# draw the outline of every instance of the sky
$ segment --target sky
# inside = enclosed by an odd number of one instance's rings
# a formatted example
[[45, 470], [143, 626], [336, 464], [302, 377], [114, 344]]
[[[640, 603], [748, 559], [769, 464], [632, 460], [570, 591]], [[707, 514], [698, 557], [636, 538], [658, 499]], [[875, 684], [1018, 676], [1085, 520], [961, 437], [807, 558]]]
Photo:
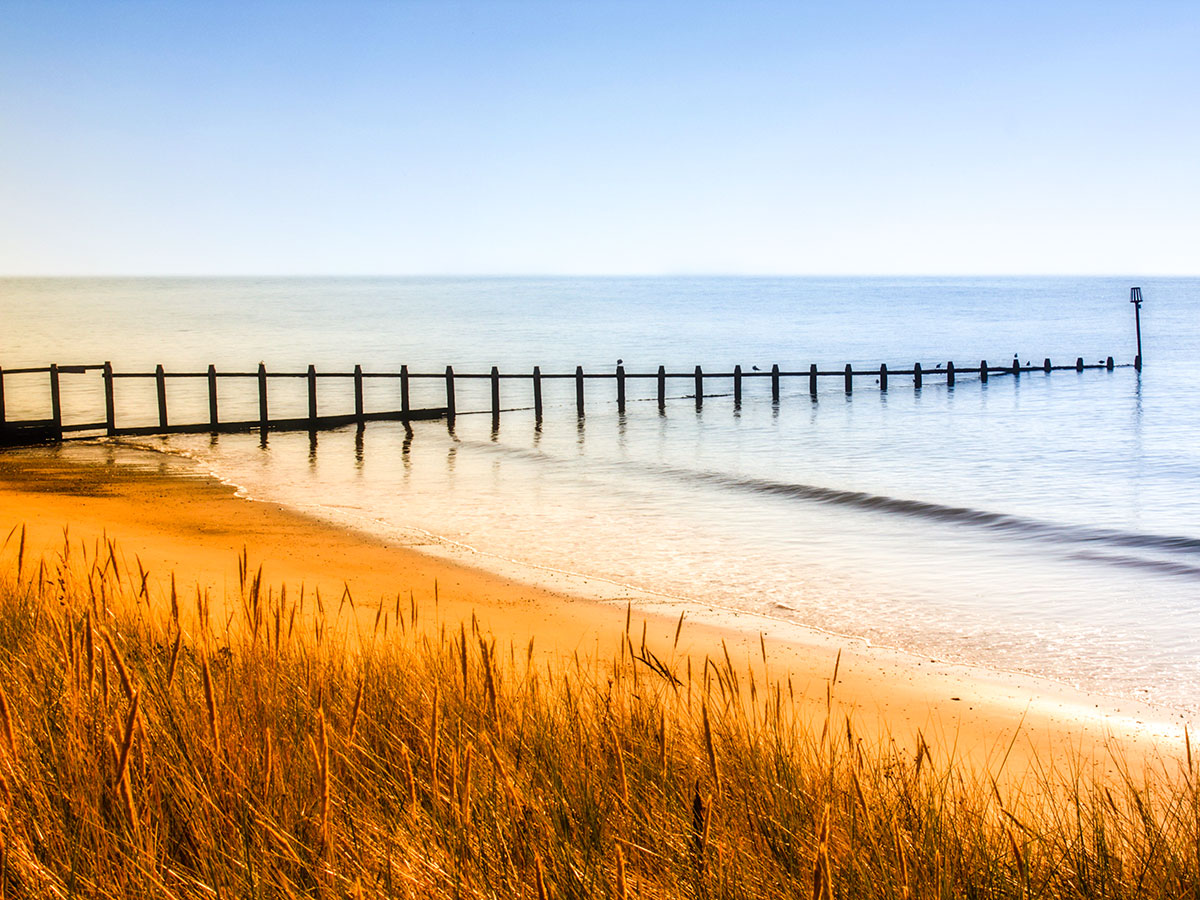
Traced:
[[811, 274], [1200, 274], [1200, 3], [1188, 2], [739, 2], [594, 0], [435, 2], [83, 2], [0, 0], [0, 275]]

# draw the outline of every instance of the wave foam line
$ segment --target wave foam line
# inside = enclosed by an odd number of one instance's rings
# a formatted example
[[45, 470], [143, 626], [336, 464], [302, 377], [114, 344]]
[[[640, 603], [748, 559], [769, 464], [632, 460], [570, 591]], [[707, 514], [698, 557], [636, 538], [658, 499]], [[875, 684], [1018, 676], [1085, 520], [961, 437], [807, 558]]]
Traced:
[[[666, 465], [621, 461], [616, 468], [632, 467], [652, 475], [667, 475], [681, 480], [736, 490], [791, 499], [990, 530], [1024, 538], [1068, 544], [1099, 545], [1200, 557], [1200, 538], [1126, 531], [1120, 529], [1056, 523], [1010, 514], [842, 489]], [[561, 459], [536, 449], [518, 448], [487, 442], [463, 441], [463, 445], [516, 458], [560, 465], [572, 465], [578, 461]], [[1146, 560], [1145, 566], [1178, 575], [1192, 575], [1198, 572], [1195, 566], [1154, 566], [1154, 561]], [[1131, 565], [1131, 558], [1122, 558], [1122, 564]]]

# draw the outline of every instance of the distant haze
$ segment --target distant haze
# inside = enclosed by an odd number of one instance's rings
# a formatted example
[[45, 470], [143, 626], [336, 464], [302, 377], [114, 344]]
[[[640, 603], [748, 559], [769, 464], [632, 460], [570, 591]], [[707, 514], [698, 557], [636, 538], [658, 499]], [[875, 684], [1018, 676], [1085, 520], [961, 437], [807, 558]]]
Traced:
[[0, 11], [0, 274], [365, 274], [956, 273], [1191, 274], [1200, 269], [1200, 5], [1190, 2], [1087, 3], [543, 2], [71, 2], [3, 0]]

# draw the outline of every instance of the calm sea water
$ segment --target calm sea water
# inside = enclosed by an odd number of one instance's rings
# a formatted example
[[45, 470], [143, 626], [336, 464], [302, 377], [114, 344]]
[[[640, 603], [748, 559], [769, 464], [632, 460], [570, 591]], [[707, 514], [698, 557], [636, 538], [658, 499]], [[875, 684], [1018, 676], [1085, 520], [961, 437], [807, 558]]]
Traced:
[[[527, 408], [505, 413], [496, 431], [488, 415], [460, 415], [452, 435], [442, 423], [382, 425], [309, 435], [185, 437], [151, 444], [189, 455], [255, 497], [275, 499], [377, 533], [473, 547], [483, 566], [508, 561], [581, 574], [674, 597], [810, 625], [939, 658], [1037, 674], [1116, 696], [1135, 696], [1188, 712], [1200, 708], [1200, 382], [1191, 367], [1200, 356], [1200, 279], [518, 279], [0, 280], [1, 366], [112, 361], [116, 369], [252, 369], [262, 359], [270, 369], [381, 370], [459, 370], [611, 371], [620, 357], [630, 372], [667, 370], [829, 367], [993, 362], [1134, 359], [1132, 283], [1143, 287], [1146, 369], [979, 378], [960, 371], [957, 386], [894, 376], [886, 395], [866, 376], [849, 396], [834, 378], [811, 400], [805, 378], [785, 382], [780, 404], [772, 405], [766, 378], [749, 381], [741, 409], [734, 410], [729, 384], [713, 382], [699, 411], [687, 382], [675, 383], [664, 415], [653, 401], [654, 382], [632, 382], [626, 415], [618, 415], [611, 383], [589, 382], [587, 416], [577, 421], [571, 382], [548, 383], [541, 429]], [[46, 414], [43, 379], [8, 375], [4, 383], [9, 416]], [[66, 415], [82, 422], [103, 406], [95, 376], [63, 376]], [[153, 385], [121, 382], [118, 403], [127, 424], [154, 420]], [[171, 387], [172, 416], [206, 417], [203, 384]], [[273, 411], [305, 414], [304, 385], [272, 386]], [[255, 417], [254, 386], [222, 394], [222, 414]], [[487, 383], [460, 382], [459, 411], [487, 409]], [[368, 407], [396, 407], [397, 385], [371, 382]], [[529, 384], [505, 381], [503, 406], [529, 407]], [[348, 388], [321, 384], [323, 409], [349, 408]], [[441, 384], [415, 388], [414, 402], [441, 405]]]

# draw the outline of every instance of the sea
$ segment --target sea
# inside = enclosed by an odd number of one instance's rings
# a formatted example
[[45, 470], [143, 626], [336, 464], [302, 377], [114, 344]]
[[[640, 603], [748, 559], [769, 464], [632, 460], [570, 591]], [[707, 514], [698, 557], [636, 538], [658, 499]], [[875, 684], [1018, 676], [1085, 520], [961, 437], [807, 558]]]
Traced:
[[[115, 371], [243, 371], [341, 371], [437, 373], [530, 373], [612, 373], [620, 360], [628, 373], [759, 371], [890, 367], [932, 370], [917, 389], [911, 376], [857, 376], [850, 394], [840, 378], [824, 378], [814, 399], [806, 377], [783, 378], [777, 404], [765, 376], [748, 376], [739, 406], [729, 378], [707, 378], [699, 405], [691, 378], [671, 379], [660, 411], [653, 379], [631, 379], [623, 414], [611, 380], [587, 380], [585, 416], [577, 417], [573, 379], [545, 380], [543, 420], [534, 420], [530, 380], [502, 380], [500, 420], [492, 422], [488, 381], [458, 377], [456, 422], [374, 423], [332, 431], [120, 439], [171, 458], [184, 457], [255, 499], [270, 500], [351, 527], [539, 581], [565, 572], [605, 589], [743, 617], [762, 633], [799, 625], [939, 660], [1037, 676], [1115, 698], [1132, 698], [1191, 715], [1200, 702], [1200, 278], [1137, 277], [873, 278], [675, 277], [0, 279], [0, 368], [111, 362]], [[9, 419], [48, 415], [46, 376], [5, 374], [5, 405]], [[62, 375], [65, 421], [103, 420], [99, 378], [93, 373]], [[151, 424], [157, 418], [153, 379], [117, 381], [118, 425]], [[204, 380], [169, 382], [172, 421], [207, 420]], [[979, 364], [1097, 363], [1113, 356], [1115, 369], [979, 376]], [[222, 417], [257, 417], [257, 385], [248, 379], [220, 387]], [[272, 415], [306, 415], [305, 381], [271, 381]], [[320, 382], [321, 413], [352, 411], [351, 381]], [[399, 407], [396, 379], [367, 379], [367, 410]], [[413, 406], [443, 406], [444, 380], [413, 379]], [[1140, 286], [1144, 368], [1138, 371], [1132, 286]], [[952, 360], [958, 369], [953, 387], [937, 372]]]

